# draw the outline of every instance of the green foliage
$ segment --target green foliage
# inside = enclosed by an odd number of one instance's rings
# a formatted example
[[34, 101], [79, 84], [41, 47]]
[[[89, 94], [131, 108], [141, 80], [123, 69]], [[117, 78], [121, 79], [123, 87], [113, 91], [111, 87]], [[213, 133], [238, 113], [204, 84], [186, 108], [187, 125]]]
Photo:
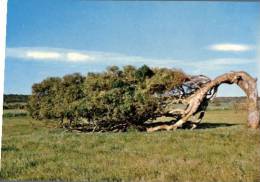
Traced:
[[154, 73], [147, 65], [143, 65], [143, 66], [136, 70], [135, 74], [135, 78], [139, 81], [143, 81], [147, 78], [151, 78], [154, 74]]
[[157, 92], [163, 92], [166, 90], [172, 90], [177, 87], [180, 86], [185, 81], [186, 77], [186, 76], [182, 71], [173, 69], [162, 68], [160, 69], [154, 69], [154, 76], [149, 79], [147, 84], [149, 89], [152, 93]]
[[[32, 85], [32, 94], [29, 100], [29, 104], [28, 109], [31, 116], [37, 119], [54, 119], [62, 121], [67, 120], [71, 125], [74, 122], [82, 122], [86, 120], [90, 124], [94, 125], [99, 128], [111, 129], [124, 124], [128, 127], [133, 126], [139, 126], [149, 119], [154, 118], [158, 109], [158, 97], [156, 97], [149, 91], [156, 85], [163, 85], [162, 91], [170, 90], [181, 84], [185, 77], [184, 73], [180, 71], [172, 69], [163, 69], [158, 68], [152, 69], [145, 65], [137, 69], [130, 65], [126, 65], [122, 70], [116, 66], [108, 67], [105, 72], [97, 73], [89, 73], [85, 78], [77, 73], [70, 75], [66, 75], [62, 78], [53, 77], [45, 79], [40, 83]], [[159, 92], [160, 90], [154, 90]]]
[[63, 120], [64, 116], [65, 117], [72, 120], [76, 115], [75, 101], [76, 102], [85, 96], [82, 90], [82, 86], [84, 79], [84, 77], [77, 73], [71, 75], [67, 75], [62, 78], [50, 77], [38, 84], [34, 84], [32, 88], [32, 94], [29, 99], [28, 106], [28, 110], [32, 117], [38, 119], [58, 119]]

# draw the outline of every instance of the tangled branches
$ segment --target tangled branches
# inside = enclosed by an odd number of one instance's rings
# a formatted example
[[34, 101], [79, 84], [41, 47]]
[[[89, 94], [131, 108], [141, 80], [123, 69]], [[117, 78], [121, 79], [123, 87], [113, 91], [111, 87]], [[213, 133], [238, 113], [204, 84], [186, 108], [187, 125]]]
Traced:
[[[207, 107], [210, 100], [214, 99], [216, 95], [218, 87], [223, 83], [230, 84], [236, 84], [245, 92], [247, 96], [249, 101], [248, 112], [248, 126], [252, 128], [259, 128], [259, 113], [257, 100], [258, 96], [257, 92], [256, 79], [253, 79], [248, 73], [241, 71], [239, 72], [232, 72], [224, 74], [218, 77], [213, 80], [211, 80], [204, 76], [197, 76], [193, 77], [187, 82], [182, 85], [189, 85], [189, 91], [186, 98], [184, 99], [187, 104], [186, 108], [182, 110], [173, 110], [169, 113], [173, 114], [173, 113], [177, 112], [178, 117], [177, 122], [171, 125], [162, 125], [154, 127], [149, 128], [146, 130], [150, 132], [163, 129], [168, 130], [176, 129], [183, 126], [184, 124], [188, 123], [192, 125], [191, 128], [195, 128], [201, 121], [204, 116]], [[197, 119], [189, 121], [190, 117], [197, 115], [199, 115]]]

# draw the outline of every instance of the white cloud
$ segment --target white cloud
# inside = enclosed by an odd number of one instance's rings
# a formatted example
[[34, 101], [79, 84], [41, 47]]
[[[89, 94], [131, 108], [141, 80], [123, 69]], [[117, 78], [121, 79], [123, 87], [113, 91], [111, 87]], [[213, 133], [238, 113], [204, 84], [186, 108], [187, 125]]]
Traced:
[[71, 52], [67, 53], [67, 58], [68, 60], [77, 62], [78, 61], [83, 61], [90, 60], [91, 58], [91, 56], [86, 54], [75, 52]]
[[253, 49], [253, 47], [249, 45], [241, 44], [223, 43], [225, 44], [215, 44], [208, 47], [211, 50], [216, 51], [231, 52], [243, 52], [248, 51]]
[[19, 59], [26, 60], [47, 61], [74, 62], [72, 63], [83, 62], [87, 62], [94, 59], [94, 57], [87, 53], [83, 51], [72, 50], [68, 49], [56, 48], [36, 47], [16, 47], [14, 48], [6, 48], [6, 57], [14, 58]]
[[210, 64], [216, 66], [225, 66], [240, 65], [244, 65], [252, 63], [256, 62], [255, 61], [254, 59], [249, 59], [233, 58], [219, 58], [217, 59], [207, 60], [208, 64]]
[[113, 65], [123, 66], [124, 65], [130, 64], [138, 66], [145, 64], [150, 66], [157, 67], [181, 68], [188, 72], [192, 74], [206, 74], [217, 71], [229, 71], [232, 69], [240, 68], [244, 65], [246, 65], [254, 63], [258, 63], [253, 59], [229, 58], [224, 58], [201, 60], [185, 60], [153, 58], [149, 58], [138, 56], [131, 56], [117, 53], [92, 51], [73, 50], [69, 49], [55, 48], [33, 47], [18, 47], [14, 48], [6, 48], [6, 56], [10, 58], [14, 58], [17, 60], [26, 60], [45, 61], [64, 62], [73, 63], [72, 66], [78, 63], [85, 64], [93, 64], [106, 66]]
[[59, 48], [34, 47], [15, 47], [13, 48], [6, 48], [6, 57], [24, 60], [48, 61], [58, 61], [62, 62], [81, 63], [89, 63], [122, 65], [123, 64], [148, 64], [152, 66], [167, 66], [171, 64], [177, 63], [182, 61], [171, 59], [163, 59], [147, 58], [139, 56], [131, 56], [118, 53], [105, 52], [97, 51], [89, 51], [75, 50]]
[[229, 58], [219, 58], [217, 59], [211, 59], [199, 61], [187, 62], [183, 62], [181, 66], [183, 68], [187, 69], [189, 73], [194, 74], [204, 74], [208, 75], [209, 74], [211, 75], [218, 72], [221, 73], [227, 72], [232, 70], [235, 71], [245, 70], [246, 71], [248, 66], [247, 65], [256, 63], [256, 60], [252, 59]]
[[26, 57], [33, 59], [57, 59], [61, 57], [61, 54], [57, 52], [40, 51], [39, 51], [27, 51], [26, 53]]

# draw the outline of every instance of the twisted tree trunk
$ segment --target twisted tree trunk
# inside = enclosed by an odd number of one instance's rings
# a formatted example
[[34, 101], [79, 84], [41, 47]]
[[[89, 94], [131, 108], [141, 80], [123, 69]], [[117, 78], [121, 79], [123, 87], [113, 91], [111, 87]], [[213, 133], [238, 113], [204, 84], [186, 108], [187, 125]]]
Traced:
[[[196, 127], [202, 119], [203, 117], [209, 101], [213, 99], [216, 95], [217, 89], [220, 85], [224, 83], [229, 84], [237, 84], [246, 94], [248, 98], [248, 119], [247, 117], [248, 123], [249, 128], [259, 128], [259, 117], [258, 100], [257, 102], [258, 97], [256, 79], [252, 78], [248, 73], [241, 71], [239, 72], [232, 72], [224, 74], [204, 84], [189, 97], [185, 100], [188, 104], [186, 108], [181, 112], [180, 118], [175, 124], [169, 125], [163, 125], [146, 129], [149, 132], [165, 129], [166, 130], [178, 129], [176, 128], [181, 127], [188, 122], [190, 117], [194, 116], [198, 113], [200, 113], [198, 119], [192, 122], [192, 129]], [[171, 111], [174, 112], [176, 111]]]

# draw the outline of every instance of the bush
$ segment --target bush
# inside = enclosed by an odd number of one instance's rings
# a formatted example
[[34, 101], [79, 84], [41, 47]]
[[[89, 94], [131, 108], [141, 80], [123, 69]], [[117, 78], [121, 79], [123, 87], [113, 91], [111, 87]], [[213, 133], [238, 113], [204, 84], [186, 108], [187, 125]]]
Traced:
[[[159, 106], [159, 98], [151, 94], [151, 89], [156, 85], [163, 85], [163, 91], [170, 90], [177, 86], [181, 85], [185, 77], [184, 73], [180, 71], [172, 69], [152, 69], [145, 65], [137, 69], [129, 65], [120, 70], [117, 66], [108, 67], [106, 71], [99, 73], [89, 73], [85, 78], [77, 73], [70, 75], [66, 75], [62, 78], [48, 78], [40, 83], [32, 85], [32, 94], [29, 99], [28, 110], [31, 116], [37, 119], [54, 119], [59, 120], [62, 124], [64, 119], [71, 124], [82, 122], [86, 122], [99, 130], [125, 130], [130, 126], [140, 127], [143, 123], [149, 119], [156, 117]], [[158, 89], [153, 92], [160, 92]]]

